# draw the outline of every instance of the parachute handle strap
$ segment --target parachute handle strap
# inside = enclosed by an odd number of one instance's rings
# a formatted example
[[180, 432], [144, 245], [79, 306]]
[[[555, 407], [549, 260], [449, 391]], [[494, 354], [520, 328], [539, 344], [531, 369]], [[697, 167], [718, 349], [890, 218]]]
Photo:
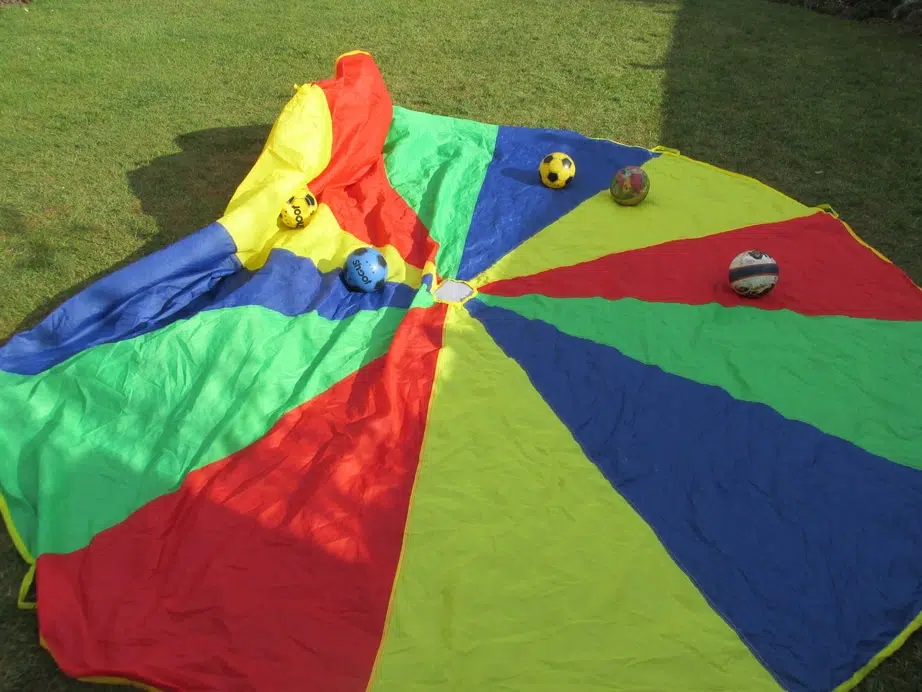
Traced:
[[656, 145], [652, 150], [653, 152], [658, 153], [664, 153], [678, 156], [681, 155], [679, 150], [661, 145]]
[[831, 205], [823, 203], [817, 206], [818, 209], [825, 211], [830, 214], [837, 219], [841, 217], [839, 215]]
[[17, 607], [23, 610], [32, 610], [36, 609], [37, 605], [35, 601], [28, 601], [28, 595], [35, 578], [36, 563], [30, 564], [27, 572], [22, 581], [18, 592]]

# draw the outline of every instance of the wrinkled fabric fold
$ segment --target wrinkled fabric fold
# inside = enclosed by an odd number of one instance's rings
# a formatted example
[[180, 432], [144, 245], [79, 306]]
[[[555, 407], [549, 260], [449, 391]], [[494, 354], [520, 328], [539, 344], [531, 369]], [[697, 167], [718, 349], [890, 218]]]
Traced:
[[[556, 130], [499, 126], [395, 107], [374, 58], [358, 50], [339, 57], [331, 79], [298, 85], [273, 125], [263, 150], [215, 223], [88, 286], [0, 349], [0, 513], [28, 567], [20, 605], [36, 579], [40, 642], [68, 676], [169, 690], [238, 689], [350, 692], [449, 689], [812, 692], [850, 689], [922, 624], [922, 291], [833, 214], [804, 205], [756, 181], [679, 155]], [[767, 251], [779, 262], [780, 282], [764, 299], [743, 300], [727, 285], [728, 262], [749, 248]], [[386, 257], [389, 280], [374, 293], [351, 293], [341, 279], [348, 254], [369, 245]], [[641, 165], [651, 180], [650, 195], [634, 208], [615, 205], [606, 187], [616, 169]], [[573, 184], [556, 191], [539, 184], [537, 165], [551, 151], [566, 151], [579, 167]], [[286, 229], [277, 218], [284, 200], [309, 188], [319, 205], [304, 229]]]

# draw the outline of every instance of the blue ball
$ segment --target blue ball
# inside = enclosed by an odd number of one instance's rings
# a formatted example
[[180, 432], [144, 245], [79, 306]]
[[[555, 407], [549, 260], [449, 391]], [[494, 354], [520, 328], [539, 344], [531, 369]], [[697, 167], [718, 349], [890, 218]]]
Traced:
[[353, 290], [369, 293], [383, 288], [387, 278], [387, 263], [381, 252], [374, 248], [365, 247], [354, 250], [347, 258], [344, 268], [343, 279], [348, 287]]

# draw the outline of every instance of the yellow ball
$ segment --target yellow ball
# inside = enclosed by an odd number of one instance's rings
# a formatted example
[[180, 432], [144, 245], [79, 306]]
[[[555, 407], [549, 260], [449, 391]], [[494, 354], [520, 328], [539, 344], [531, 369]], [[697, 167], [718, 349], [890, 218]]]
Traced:
[[574, 160], [567, 154], [560, 152], [555, 152], [548, 155], [544, 158], [539, 166], [539, 172], [542, 183], [546, 186], [553, 189], [560, 189], [569, 185], [575, 176], [576, 172], [576, 165]]
[[291, 197], [283, 207], [278, 217], [286, 227], [293, 229], [297, 229], [305, 227], [309, 219], [315, 212], [317, 208], [317, 203], [316, 199], [310, 192], [306, 192], [303, 196], [297, 196]]

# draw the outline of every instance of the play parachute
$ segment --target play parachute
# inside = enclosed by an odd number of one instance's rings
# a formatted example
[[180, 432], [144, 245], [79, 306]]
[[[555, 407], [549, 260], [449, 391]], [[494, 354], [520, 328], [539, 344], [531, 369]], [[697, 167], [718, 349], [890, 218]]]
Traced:
[[[301, 85], [274, 124], [262, 153], [217, 222], [91, 285], [0, 350], [0, 487], [7, 526], [30, 568], [19, 600], [28, 606], [33, 576], [41, 642], [70, 677], [127, 680], [163, 690], [418, 690], [819, 691], [850, 688], [919, 626], [922, 599], [922, 293], [902, 271], [859, 241], [832, 211], [805, 206], [766, 186], [663, 149], [648, 150], [561, 131], [489, 125], [394, 107], [373, 58], [359, 51], [339, 58], [333, 79]], [[777, 258], [781, 281], [760, 300], [739, 298], [726, 280], [729, 261], [750, 248]], [[388, 282], [373, 293], [351, 293], [340, 279], [344, 258], [357, 248], [374, 246], [388, 261]], [[607, 190], [615, 171], [641, 165], [651, 180], [651, 194], [636, 208], [616, 205]], [[536, 167], [553, 150], [574, 157], [579, 173], [562, 191], [541, 186]], [[277, 219], [285, 200], [307, 184], [320, 204], [304, 229], [288, 230]]]

